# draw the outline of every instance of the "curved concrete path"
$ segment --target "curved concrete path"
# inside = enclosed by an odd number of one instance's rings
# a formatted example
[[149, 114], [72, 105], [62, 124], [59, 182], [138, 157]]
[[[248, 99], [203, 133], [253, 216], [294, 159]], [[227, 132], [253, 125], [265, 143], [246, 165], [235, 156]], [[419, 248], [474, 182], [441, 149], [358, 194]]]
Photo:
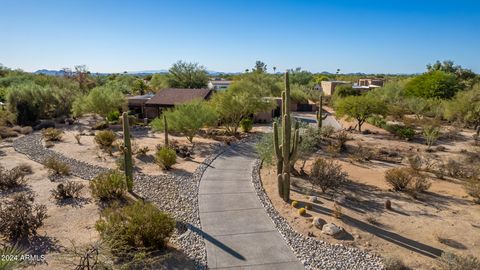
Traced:
[[255, 160], [253, 144], [242, 144], [230, 148], [217, 158], [205, 172], [200, 182], [199, 197], [199, 207], [201, 224], [206, 245], [208, 269], [275, 269], [296, 270], [305, 269], [287, 245], [263, 208], [255, 192], [251, 179], [253, 161]]

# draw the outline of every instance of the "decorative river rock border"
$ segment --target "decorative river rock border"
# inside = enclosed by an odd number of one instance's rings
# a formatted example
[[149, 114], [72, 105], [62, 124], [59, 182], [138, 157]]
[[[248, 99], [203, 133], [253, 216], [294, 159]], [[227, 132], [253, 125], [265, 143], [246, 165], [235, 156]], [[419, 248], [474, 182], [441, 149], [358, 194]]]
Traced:
[[278, 230], [284, 238], [287, 243], [291, 248], [307, 269], [327, 269], [350, 270], [356, 269], [373, 270], [377, 270], [384, 269], [383, 261], [381, 257], [369, 253], [356, 248], [347, 247], [340, 244], [331, 244], [321, 240], [311, 237], [307, 237], [295, 231], [273, 206], [264, 189], [261, 182], [260, 175], [261, 161], [257, 159], [254, 163], [252, 173], [252, 181], [258, 196], [267, 213]]

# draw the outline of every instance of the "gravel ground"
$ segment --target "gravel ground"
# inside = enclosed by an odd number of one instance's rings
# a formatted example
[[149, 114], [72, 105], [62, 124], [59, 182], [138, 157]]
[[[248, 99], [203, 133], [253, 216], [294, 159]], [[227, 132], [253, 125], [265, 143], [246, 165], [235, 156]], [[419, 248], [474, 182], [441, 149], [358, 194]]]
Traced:
[[258, 196], [266, 211], [272, 220], [278, 230], [282, 235], [287, 243], [291, 248], [307, 269], [327, 269], [350, 270], [355, 269], [376, 270], [384, 269], [383, 261], [381, 257], [365, 252], [355, 248], [348, 247], [338, 244], [331, 244], [311, 237], [307, 237], [294, 231], [285, 219], [279, 215], [266, 194], [262, 186], [260, 176], [261, 161], [257, 160], [254, 164], [252, 174], [252, 181]]
[[[201, 225], [200, 222], [198, 208], [198, 189], [201, 177], [208, 166], [214, 159], [226, 149], [226, 146], [219, 144], [212, 155], [204, 160], [204, 162], [198, 166], [194, 173], [177, 173], [171, 172], [166, 175], [155, 176], [138, 173], [134, 174], [134, 193], [147, 201], [153, 202], [158, 208], [173, 215], [177, 221], [177, 229], [171, 239], [171, 242], [184, 251], [187, 256], [195, 262], [197, 269], [206, 269], [206, 256], [205, 245], [202, 237], [197, 233]], [[12, 145], [16, 151], [26, 155], [31, 159], [41, 164], [46, 157], [54, 156], [66, 163], [70, 166], [72, 174], [83, 179], [90, 180], [100, 173], [108, 170], [108, 169], [90, 164], [67, 157], [43, 146], [40, 133], [36, 133], [15, 139]]]

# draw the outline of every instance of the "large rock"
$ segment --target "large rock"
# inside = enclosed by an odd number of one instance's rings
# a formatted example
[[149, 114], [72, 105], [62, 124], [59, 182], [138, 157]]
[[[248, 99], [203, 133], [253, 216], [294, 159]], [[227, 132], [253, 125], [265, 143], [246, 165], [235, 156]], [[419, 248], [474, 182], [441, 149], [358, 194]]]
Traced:
[[322, 229], [322, 233], [328, 235], [335, 237], [343, 233], [344, 229], [341, 227], [340, 227], [333, 223], [328, 223], [324, 225], [323, 225]]
[[316, 196], [312, 196], [309, 198], [309, 202], [313, 203], [317, 203], [319, 201], [317, 197]]
[[313, 225], [317, 228], [321, 230], [322, 230], [323, 227], [326, 223], [326, 221], [318, 217], [315, 217], [312, 223], [312, 225]]
[[347, 197], [344, 195], [343, 195], [336, 197], [334, 200], [334, 202], [341, 205], [345, 205], [346, 201], [347, 201]]

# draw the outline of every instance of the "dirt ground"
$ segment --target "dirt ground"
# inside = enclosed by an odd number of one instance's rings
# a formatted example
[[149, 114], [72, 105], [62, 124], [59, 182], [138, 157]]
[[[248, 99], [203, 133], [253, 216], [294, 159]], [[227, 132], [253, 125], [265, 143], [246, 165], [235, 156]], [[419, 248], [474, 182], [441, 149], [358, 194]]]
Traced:
[[[27, 164], [31, 166], [33, 170], [33, 174], [27, 176], [27, 190], [32, 191], [35, 195], [35, 204], [46, 204], [48, 217], [38, 231], [38, 236], [35, 237], [29, 248], [29, 254], [34, 255], [46, 255], [46, 260], [42, 263], [36, 265], [35, 269], [61, 269], [65, 267], [65, 260], [60, 253], [66, 249], [72, 248], [72, 241], [79, 247], [83, 247], [95, 243], [99, 237], [94, 227], [94, 225], [99, 216], [99, 210], [96, 204], [92, 199], [88, 191], [88, 181], [83, 180], [73, 176], [65, 177], [62, 181], [70, 180], [80, 182], [86, 185], [82, 191], [81, 198], [64, 204], [58, 204], [51, 196], [50, 190], [54, 189], [60, 182], [53, 182], [48, 179], [48, 172], [42, 165], [32, 161], [23, 155], [18, 153], [6, 143], [2, 143], [0, 149], [5, 153], [0, 158], [0, 164], [8, 170], [20, 164]], [[0, 199], [4, 199], [13, 195], [13, 192], [0, 192]]]
[[[51, 149], [60, 153], [66, 156], [92, 164], [113, 169], [117, 168], [115, 161], [122, 154], [118, 151], [113, 151], [112, 156], [100, 149], [94, 141], [94, 135], [83, 135], [80, 140], [81, 144], [78, 144], [74, 136], [80, 132], [76, 131], [65, 131], [62, 141], [55, 143]], [[164, 139], [163, 133], [153, 133], [149, 132], [142, 134], [133, 134], [132, 146], [133, 150], [145, 147], [149, 148], [147, 155], [142, 157], [134, 156], [134, 162], [137, 170], [145, 174], [158, 175], [166, 173], [155, 163], [154, 155], [156, 150], [156, 145], [161, 144], [163, 145]], [[191, 159], [187, 159], [177, 158], [177, 163], [173, 166], [173, 170], [189, 172], [193, 172], [203, 160], [213, 152], [213, 146], [220, 142], [196, 136], [193, 141], [194, 143], [194, 154]], [[170, 143], [175, 141], [180, 145], [192, 146], [185, 137], [180, 137], [169, 135]], [[121, 136], [119, 136], [118, 142], [122, 142]]]
[[[432, 174], [425, 173], [432, 184], [429, 190], [415, 199], [408, 194], [390, 191], [384, 179], [384, 173], [387, 169], [400, 166], [407, 166], [405, 159], [400, 158], [397, 162], [388, 162], [379, 160], [355, 161], [347, 154], [340, 154], [334, 158], [348, 174], [349, 183], [336, 194], [322, 194], [318, 191], [313, 191], [306, 177], [293, 177], [291, 199], [300, 202], [300, 208], [306, 205], [310, 196], [315, 195], [320, 199], [319, 203], [314, 203], [306, 216], [299, 216], [296, 209], [279, 198], [274, 167], [267, 166], [261, 169], [262, 183], [269, 197], [281, 215], [285, 217], [295, 230], [306, 235], [312, 234], [317, 238], [331, 242], [354, 246], [377, 253], [384, 257], [392, 257], [400, 259], [413, 269], [432, 269], [435, 264], [435, 258], [447, 251], [463, 255], [471, 254], [478, 257], [480, 253], [480, 205], [474, 204], [463, 188], [462, 181], [449, 178], [445, 180], [438, 179]], [[441, 139], [435, 144], [445, 146], [445, 150], [429, 153], [425, 152], [426, 147], [420, 139], [409, 142], [397, 139], [381, 129], [365, 124], [365, 127], [376, 133], [367, 135], [352, 133], [347, 144], [348, 148], [356, 148], [359, 144], [372, 149], [388, 149], [396, 151], [403, 157], [411, 154], [430, 155], [432, 159], [445, 161], [449, 159], [460, 161], [465, 157], [464, 151], [476, 152], [480, 150], [472, 145], [472, 131], [463, 130], [455, 140]], [[346, 232], [339, 240], [325, 235], [311, 224], [314, 217], [319, 217], [328, 222], [332, 222], [344, 228]], [[338, 219], [333, 216], [334, 200], [343, 196], [347, 199], [341, 205], [342, 218]], [[320, 151], [306, 162], [305, 171], [309, 172], [311, 164], [316, 157], [327, 156], [326, 152]], [[386, 210], [384, 205], [387, 199], [391, 200], [393, 210]], [[342, 120], [342, 126], [352, 123]]]

